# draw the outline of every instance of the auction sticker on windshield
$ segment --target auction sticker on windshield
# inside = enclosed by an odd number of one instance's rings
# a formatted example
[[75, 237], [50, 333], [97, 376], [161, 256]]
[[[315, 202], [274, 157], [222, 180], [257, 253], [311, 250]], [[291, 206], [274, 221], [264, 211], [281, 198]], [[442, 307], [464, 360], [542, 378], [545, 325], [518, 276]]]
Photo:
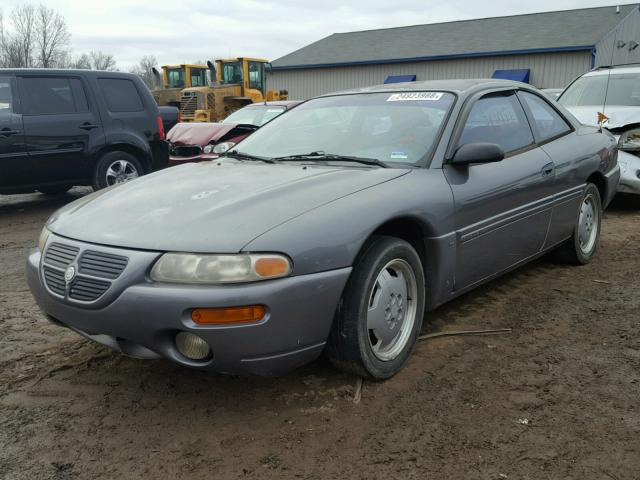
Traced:
[[435, 101], [439, 100], [443, 96], [443, 92], [406, 92], [393, 94], [385, 101]]

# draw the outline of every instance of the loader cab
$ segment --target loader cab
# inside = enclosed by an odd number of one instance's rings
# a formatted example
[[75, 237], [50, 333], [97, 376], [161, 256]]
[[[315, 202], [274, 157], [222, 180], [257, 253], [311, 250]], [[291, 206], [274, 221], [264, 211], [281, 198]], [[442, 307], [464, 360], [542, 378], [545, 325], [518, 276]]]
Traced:
[[194, 87], [203, 87], [208, 85], [208, 67], [205, 65], [197, 65], [184, 64], [180, 65], [163, 66], [163, 89], [180, 89]]
[[267, 61], [262, 59], [242, 58], [217, 60], [218, 68], [218, 83], [222, 85], [240, 85], [242, 90], [242, 95], [253, 96], [246, 90], [259, 92], [261, 96], [265, 97], [265, 69], [264, 67]]

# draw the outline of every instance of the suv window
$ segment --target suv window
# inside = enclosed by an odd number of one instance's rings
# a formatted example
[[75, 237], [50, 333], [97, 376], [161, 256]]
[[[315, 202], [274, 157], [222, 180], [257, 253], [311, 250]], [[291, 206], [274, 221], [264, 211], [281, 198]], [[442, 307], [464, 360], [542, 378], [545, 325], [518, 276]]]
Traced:
[[13, 109], [13, 98], [11, 88], [11, 79], [8, 77], [0, 77], [0, 118], [7, 117], [12, 113]]
[[535, 95], [528, 92], [520, 91], [517, 96], [522, 99], [525, 107], [528, 111], [534, 133], [535, 133], [536, 141], [541, 142], [563, 134], [569, 132], [571, 129], [564, 119], [543, 99]]
[[459, 145], [478, 142], [494, 143], [500, 145], [506, 153], [531, 145], [534, 141], [532, 133], [521, 105], [513, 92], [506, 95], [502, 93], [498, 94], [490, 94], [479, 99], [473, 106], [465, 124], [460, 140]]
[[85, 93], [80, 80], [76, 78], [38, 77], [23, 77], [22, 82], [24, 93], [24, 97], [22, 101], [24, 114], [29, 115], [70, 114], [88, 111], [88, 105]]
[[98, 82], [106, 101], [108, 110], [112, 112], [136, 112], [144, 110], [142, 101], [135, 85], [131, 80], [127, 79], [105, 78], [99, 78]]

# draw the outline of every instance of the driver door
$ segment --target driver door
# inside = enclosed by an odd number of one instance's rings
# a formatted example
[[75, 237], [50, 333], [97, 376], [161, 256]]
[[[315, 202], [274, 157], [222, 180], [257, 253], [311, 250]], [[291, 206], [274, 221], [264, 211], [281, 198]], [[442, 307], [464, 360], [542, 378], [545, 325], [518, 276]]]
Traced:
[[526, 260], [540, 252], [544, 244], [551, 217], [555, 170], [553, 162], [545, 152], [535, 144], [534, 137], [522, 107], [513, 90], [489, 93], [475, 99], [467, 110], [467, 116], [456, 142], [456, 148], [467, 143], [485, 142], [499, 144], [505, 151], [505, 158], [501, 162], [460, 166], [448, 164], [444, 165], [444, 173], [452, 189], [455, 205], [456, 249], [456, 267], [455, 290], [465, 289]]

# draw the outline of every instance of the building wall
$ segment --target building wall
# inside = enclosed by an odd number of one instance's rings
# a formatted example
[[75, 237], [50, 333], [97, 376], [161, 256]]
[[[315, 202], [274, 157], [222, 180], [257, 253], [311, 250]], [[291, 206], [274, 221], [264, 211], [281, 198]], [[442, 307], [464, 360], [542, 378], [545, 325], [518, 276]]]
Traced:
[[[596, 66], [609, 65], [614, 65], [640, 62], [640, 45], [632, 50], [629, 49], [631, 40], [640, 44], [640, 11], [636, 7], [606, 36], [596, 45]], [[618, 48], [618, 41], [625, 42]]]
[[443, 60], [424, 62], [309, 69], [272, 71], [267, 78], [267, 88], [272, 89], [288, 89], [290, 99], [305, 99], [329, 92], [378, 84], [382, 84], [387, 76], [417, 74], [417, 80], [425, 80], [455, 78], [490, 78], [496, 69], [530, 69], [530, 82], [540, 88], [559, 88], [565, 86], [576, 77], [591, 69], [592, 57], [591, 52], [563, 52], [553, 53], [516, 55]]

